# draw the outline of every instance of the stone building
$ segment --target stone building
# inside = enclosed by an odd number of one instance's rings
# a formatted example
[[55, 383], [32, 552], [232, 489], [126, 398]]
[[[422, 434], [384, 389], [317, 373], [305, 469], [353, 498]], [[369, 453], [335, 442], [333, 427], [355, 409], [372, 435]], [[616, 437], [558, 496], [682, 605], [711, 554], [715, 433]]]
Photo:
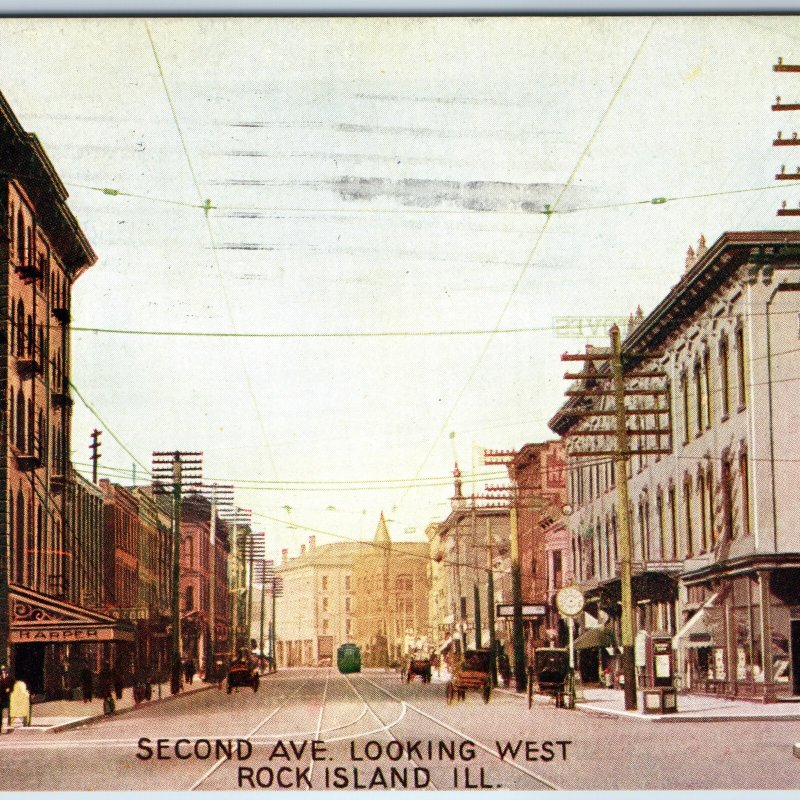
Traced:
[[[308, 546], [302, 544], [300, 554], [290, 560], [287, 549], [282, 551], [282, 563], [275, 566], [275, 574], [283, 580], [283, 595], [276, 598], [275, 606], [276, 656], [279, 667], [335, 665], [336, 650], [342, 644], [354, 641], [355, 604], [354, 563], [370, 548], [369, 544], [361, 542], [339, 542], [317, 546], [314, 536], [310, 536]], [[253, 627], [253, 638], [258, 640], [259, 636]]]
[[353, 641], [361, 647], [363, 663], [368, 666], [382, 666], [400, 661], [417, 642], [428, 645], [429, 633], [428, 609], [430, 581], [428, 568], [429, 546], [426, 542], [392, 543], [384, 516], [381, 514], [373, 541], [356, 558], [353, 565], [353, 577], [355, 600]]
[[[643, 683], [653, 679], [647, 645], [653, 633], [670, 635], [677, 660], [677, 683], [693, 690], [763, 698], [800, 694], [800, 505], [798, 501], [800, 430], [796, 398], [800, 350], [797, 345], [800, 315], [800, 232], [738, 232], [725, 234], [708, 249], [702, 239], [697, 252], [690, 250], [684, 275], [648, 316], [635, 320], [622, 346], [627, 370], [663, 372], [660, 378], [630, 378], [630, 388], [661, 390], [666, 394], [629, 396], [628, 428], [647, 432], [632, 436], [631, 449], [664, 450], [661, 454], [633, 455], [628, 458], [634, 571], [633, 590], [641, 645], [637, 662]], [[570, 515], [567, 519], [576, 574], [586, 594], [590, 613], [619, 631], [619, 549], [614, 466], [609, 457], [570, 458], [572, 450], [609, 450], [608, 418], [585, 416], [585, 411], [610, 409], [606, 396], [570, 398], [551, 421], [551, 428], [567, 440]], [[597, 388], [604, 380], [597, 376], [581, 379], [582, 388]], [[607, 372], [607, 363], [591, 360], [583, 368]]]

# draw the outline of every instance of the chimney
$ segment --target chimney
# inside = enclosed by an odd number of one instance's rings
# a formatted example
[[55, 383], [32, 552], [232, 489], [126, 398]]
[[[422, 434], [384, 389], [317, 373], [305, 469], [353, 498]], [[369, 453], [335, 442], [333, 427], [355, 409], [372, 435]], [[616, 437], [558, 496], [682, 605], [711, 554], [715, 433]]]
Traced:
[[283, 548], [281, 551], [281, 563], [285, 564], [288, 560], [288, 548]]
[[305, 555], [306, 551], [306, 546], [305, 544], [301, 544], [300, 547], [300, 554], [301, 556]]
[[315, 549], [315, 539], [316, 539], [315, 535], [310, 535], [309, 538], [309, 550], [312, 551]]

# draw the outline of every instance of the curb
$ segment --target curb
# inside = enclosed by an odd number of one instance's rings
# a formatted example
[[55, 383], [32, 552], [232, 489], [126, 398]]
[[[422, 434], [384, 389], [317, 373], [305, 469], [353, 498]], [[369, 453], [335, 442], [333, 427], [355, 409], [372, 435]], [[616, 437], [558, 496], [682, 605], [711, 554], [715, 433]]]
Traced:
[[110, 714], [101, 714], [89, 717], [84, 717], [68, 722], [59, 724], [46, 729], [45, 733], [58, 733], [63, 731], [97, 723], [99, 721], [114, 718], [132, 711], [139, 710], [144, 707], [179, 699], [189, 695], [217, 688], [217, 683], [212, 683], [174, 695], [170, 694], [141, 704], [127, 707], [117, 710]]

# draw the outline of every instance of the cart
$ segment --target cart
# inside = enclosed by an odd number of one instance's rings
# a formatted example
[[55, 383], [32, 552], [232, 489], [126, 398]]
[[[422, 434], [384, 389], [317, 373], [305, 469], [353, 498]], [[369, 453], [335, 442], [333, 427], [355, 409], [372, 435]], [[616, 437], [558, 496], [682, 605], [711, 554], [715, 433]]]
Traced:
[[432, 674], [432, 662], [429, 654], [420, 651], [410, 656], [406, 663], [404, 663], [401, 673], [401, 681], [411, 683], [414, 676], [419, 676], [423, 683], [430, 683]]
[[479, 650], [466, 650], [460, 663], [456, 668], [451, 679], [447, 685], [447, 700], [448, 704], [464, 699], [468, 690], [477, 691], [481, 693], [484, 703], [488, 703], [491, 695], [490, 654], [489, 650], [481, 649]]
[[230, 694], [234, 688], [245, 687], [253, 688], [253, 692], [257, 692], [259, 687], [260, 679], [258, 671], [254, 669], [245, 661], [236, 661], [231, 666], [228, 672], [227, 681], [227, 693]]
[[534, 662], [528, 671], [528, 709], [532, 707], [533, 703], [534, 683], [538, 692], [553, 697], [556, 701], [556, 705], [560, 707], [563, 701], [565, 682], [569, 673], [569, 655], [567, 650], [563, 648], [538, 648], [534, 654]]

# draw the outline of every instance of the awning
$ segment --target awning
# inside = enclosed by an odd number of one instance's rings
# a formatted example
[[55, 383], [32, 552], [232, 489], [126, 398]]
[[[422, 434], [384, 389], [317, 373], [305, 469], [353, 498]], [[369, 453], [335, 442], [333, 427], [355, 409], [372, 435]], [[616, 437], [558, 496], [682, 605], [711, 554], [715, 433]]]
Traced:
[[615, 647], [615, 638], [612, 630], [604, 626], [589, 628], [574, 641], [574, 649], [583, 649]]
[[683, 645], [686, 646], [701, 647], [710, 646], [711, 637], [705, 625], [699, 625], [705, 614], [706, 610], [712, 606], [719, 596], [719, 592], [714, 592], [673, 637], [673, 649], [677, 649], [680, 640], [684, 638]]

